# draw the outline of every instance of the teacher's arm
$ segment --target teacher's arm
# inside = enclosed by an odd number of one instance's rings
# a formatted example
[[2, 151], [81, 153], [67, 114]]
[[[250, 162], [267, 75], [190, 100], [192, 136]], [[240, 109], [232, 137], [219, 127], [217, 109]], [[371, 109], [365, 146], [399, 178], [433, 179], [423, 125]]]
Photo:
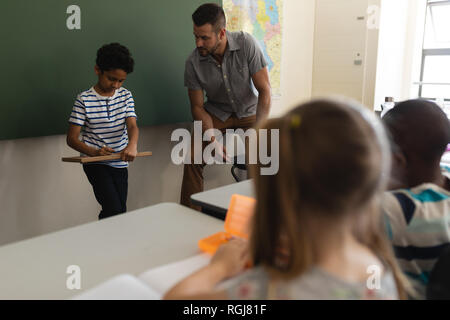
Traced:
[[188, 89], [188, 93], [190, 101], [191, 107], [191, 112], [193, 117], [195, 121], [202, 121], [202, 131], [204, 132], [209, 129], [213, 128], [213, 121], [211, 117], [204, 108], [204, 97], [203, 90], [196, 90]]
[[[211, 117], [204, 108], [204, 99], [203, 90], [198, 90], [188, 89], [188, 93], [191, 105], [191, 109], [192, 115], [195, 121], [202, 121], [202, 132], [204, 133], [206, 130], [214, 128], [213, 125], [213, 121]], [[225, 161], [229, 160], [226, 155], [226, 147], [221, 144], [220, 149], [222, 150], [221, 155]], [[209, 138], [211, 142], [218, 143], [213, 133]]]
[[269, 115], [271, 104], [271, 90], [268, 71], [266, 66], [260, 70], [253, 75], [252, 78], [253, 83], [259, 94], [258, 99], [257, 109], [256, 116], [257, 123], [259, 123], [266, 120]]

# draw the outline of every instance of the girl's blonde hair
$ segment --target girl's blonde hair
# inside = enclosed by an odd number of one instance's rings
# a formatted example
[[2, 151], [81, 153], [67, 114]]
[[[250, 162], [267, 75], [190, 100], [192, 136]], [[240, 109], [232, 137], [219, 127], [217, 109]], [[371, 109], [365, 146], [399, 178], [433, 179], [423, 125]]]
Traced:
[[[310, 227], [310, 221], [315, 218], [340, 219], [345, 214], [353, 214], [355, 223], [352, 227], [356, 238], [370, 249], [389, 269], [393, 271], [400, 297], [405, 299], [405, 279], [397, 265], [390, 245], [385, 236], [378, 199], [380, 194], [385, 188], [390, 166], [390, 156], [388, 144], [382, 125], [370, 112], [354, 102], [335, 100], [316, 100], [297, 107], [283, 117], [269, 120], [260, 128], [269, 129], [279, 129], [279, 172], [275, 175], [259, 175], [262, 164], [250, 166], [251, 176], [255, 179], [257, 200], [256, 211], [252, 223], [250, 246], [255, 265], [261, 265], [278, 272], [287, 279], [299, 276], [317, 263], [317, 231]], [[286, 260], [280, 265], [280, 246], [288, 251]]]

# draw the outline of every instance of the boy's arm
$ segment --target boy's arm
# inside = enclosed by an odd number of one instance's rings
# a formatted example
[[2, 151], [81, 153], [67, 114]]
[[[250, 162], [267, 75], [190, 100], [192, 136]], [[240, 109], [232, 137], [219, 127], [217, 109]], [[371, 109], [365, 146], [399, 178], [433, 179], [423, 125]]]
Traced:
[[81, 126], [76, 125], [74, 124], [70, 124], [66, 139], [68, 146], [76, 150], [89, 156], [96, 156], [111, 155], [114, 151], [113, 149], [105, 146], [100, 149], [96, 149], [91, 147], [79, 140], [79, 136], [81, 131]]
[[138, 141], [139, 131], [135, 117], [128, 117], [126, 120], [127, 129], [129, 141], [127, 146], [121, 153], [121, 160], [126, 161], [132, 161], [136, 158], [137, 152], [137, 145]]

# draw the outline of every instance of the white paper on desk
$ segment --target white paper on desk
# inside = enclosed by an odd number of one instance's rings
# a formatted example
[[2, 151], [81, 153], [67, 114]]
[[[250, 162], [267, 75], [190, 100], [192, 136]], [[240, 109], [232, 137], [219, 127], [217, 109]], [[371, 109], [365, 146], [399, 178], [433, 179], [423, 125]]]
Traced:
[[207, 254], [197, 254], [199, 255], [173, 263], [151, 269], [139, 275], [139, 279], [143, 281], [153, 289], [163, 295], [178, 282], [187, 276], [205, 266], [209, 263], [211, 256]]
[[166, 292], [179, 281], [209, 263], [211, 256], [204, 254], [200, 254], [190, 258], [154, 268], [146, 271], [137, 277], [129, 274], [122, 274], [114, 277], [72, 298], [74, 300], [160, 300], [164, 294]]
[[160, 300], [162, 296], [161, 294], [141, 281], [133, 275], [126, 274], [122, 274], [108, 280], [93, 288], [89, 289], [82, 293], [72, 298], [74, 300]]

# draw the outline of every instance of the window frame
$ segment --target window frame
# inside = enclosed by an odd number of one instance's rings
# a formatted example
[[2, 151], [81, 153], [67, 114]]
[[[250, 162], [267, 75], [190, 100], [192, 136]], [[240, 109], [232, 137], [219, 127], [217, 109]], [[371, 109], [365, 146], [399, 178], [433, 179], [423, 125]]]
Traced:
[[[424, 85], [448, 85], [450, 88], [450, 83], [444, 83], [424, 82], [423, 80], [425, 68], [425, 62], [427, 57], [432, 56], [450, 56], [450, 44], [448, 48], [425, 49], [425, 41], [426, 25], [428, 17], [426, 16], [424, 28], [425, 32], [424, 33], [424, 38], [422, 46], [422, 56], [420, 72], [420, 79], [418, 83], [418, 97], [423, 99], [432, 100], [439, 98], [440, 97], [426, 97], [422, 96], [423, 88]], [[430, 7], [440, 6], [445, 5], [450, 5], [450, 0], [437, 1], [435, 0], [427, 0], [426, 13], [428, 15], [428, 11]], [[448, 98], [443, 101], [450, 101], [450, 98]], [[434, 21], [432, 21], [433, 25], [434, 28]], [[432, 11], [430, 11], [432, 17]]]

